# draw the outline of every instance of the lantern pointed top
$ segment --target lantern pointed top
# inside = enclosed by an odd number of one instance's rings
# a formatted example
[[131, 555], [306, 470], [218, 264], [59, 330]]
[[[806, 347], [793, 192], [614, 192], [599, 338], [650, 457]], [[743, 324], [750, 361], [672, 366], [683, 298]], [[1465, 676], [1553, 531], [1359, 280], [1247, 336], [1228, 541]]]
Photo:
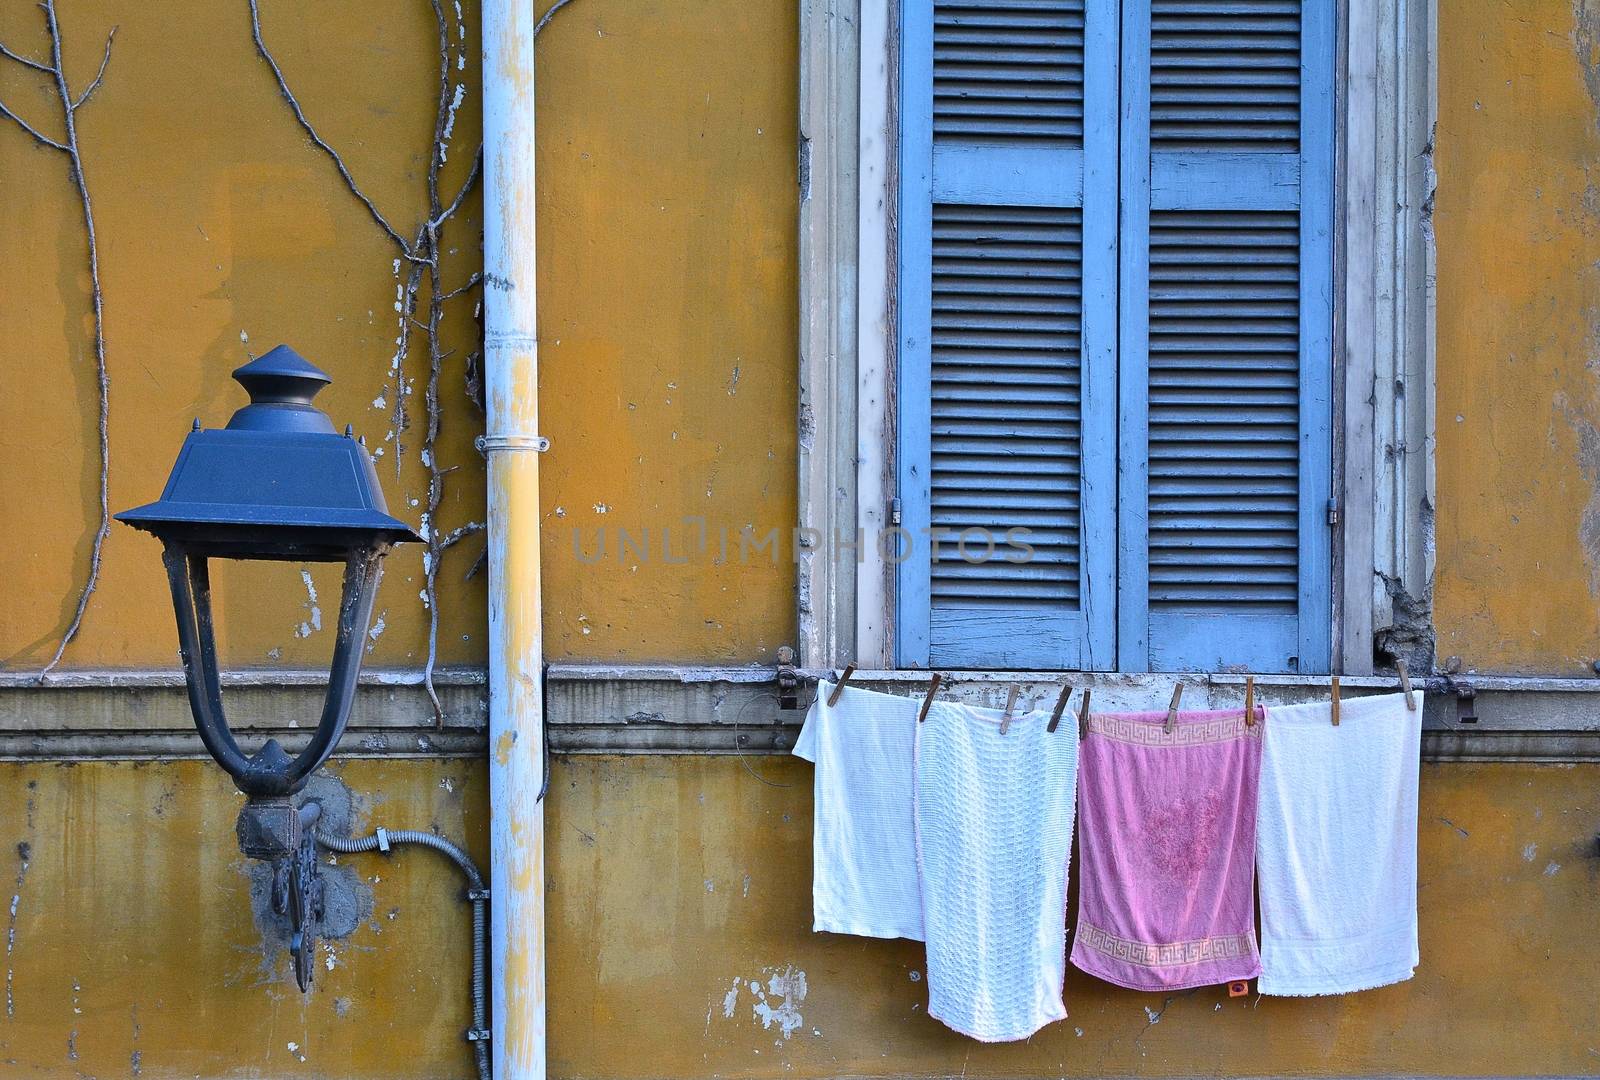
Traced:
[[231, 375], [250, 395], [250, 404], [237, 411], [226, 426], [234, 430], [335, 432], [334, 424], [311, 403], [316, 394], [332, 381], [331, 377], [287, 346], [280, 344], [269, 352], [234, 370]]
[[332, 381], [330, 376], [302, 357], [287, 345], [280, 344], [265, 354], [234, 370], [232, 375], [249, 393], [253, 402], [290, 401], [308, 405], [315, 394]]

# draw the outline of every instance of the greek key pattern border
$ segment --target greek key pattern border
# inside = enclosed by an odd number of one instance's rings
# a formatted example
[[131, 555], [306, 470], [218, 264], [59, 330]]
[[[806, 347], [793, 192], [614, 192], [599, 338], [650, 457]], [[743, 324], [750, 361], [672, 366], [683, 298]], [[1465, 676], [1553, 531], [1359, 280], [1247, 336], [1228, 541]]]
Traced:
[[1219, 961], [1255, 956], [1255, 947], [1251, 934], [1226, 935], [1180, 942], [1156, 944], [1136, 941], [1118, 936], [1087, 922], [1081, 922], [1079, 940], [1085, 947], [1120, 961], [1144, 967], [1167, 967], [1191, 965], [1209, 961]]
[[1160, 715], [1147, 713], [1143, 719], [1123, 714], [1090, 714], [1089, 732], [1126, 744], [1157, 747], [1179, 747], [1217, 744], [1247, 737], [1259, 739], [1263, 726], [1262, 721], [1247, 727], [1242, 713], [1196, 721], [1178, 722], [1171, 733], [1166, 732]]

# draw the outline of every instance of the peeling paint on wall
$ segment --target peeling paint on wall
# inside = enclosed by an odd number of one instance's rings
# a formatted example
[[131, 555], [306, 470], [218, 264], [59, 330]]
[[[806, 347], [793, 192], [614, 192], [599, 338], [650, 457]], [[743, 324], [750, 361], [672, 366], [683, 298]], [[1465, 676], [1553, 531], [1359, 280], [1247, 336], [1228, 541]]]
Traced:
[[750, 997], [751, 1017], [767, 1032], [776, 1028], [779, 1037], [775, 1045], [780, 1046], [805, 1024], [801, 1009], [808, 992], [806, 973], [790, 965], [763, 968], [761, 976], [753, 978], [735, 977], [722, 999], [722, 1017], [732, 1020], [737, 1013], [742, 990]]
[[[1433, 670], [1435, 665], [1436, 634], [1432, 622], [1432, 587], [1431, 582], [1421, 597], [1412, 595], [1396, 576], [1380, 575], [1388, 598], [1389, 623], [1374, 630], [1374, 650], [1376, 658], [1389, 661], [1404, 660], [1411, 671], [1426, 672]], [[1431, 530], [1431, 514], [1424, 513], [1425, 526]]]
[[755, 1015], [762, 1023], [764, 1029], [770, 1029], [777, 1024], [785, 1041], [804, 1023], [800, 1010], [807, 994], [806, 972], [787, 966], [780, 972], [770, 968], [765, 969], [768, 977], [765, 988], [753, 979], [749, 986], [757, 999], [753, 1007]]
[[12, 960], [17, 938], [17, 919], [31, 854], [30, 844], [26, 841], [19, 841], [16, 846], [18, 868], [14, 885], [15, 890], [9, 902], [6, 942], [7, 967], [6, 972], [5, 1001], [6, 1016], [11, 1017], [15, 1013], [14, 990], [14, 971]]
[[307, 593], [307, 599], [303, 605], [308, 613], [306, 620], [301, 622], [295, 630], [295, 636], [303, 639], [322, 629], [322, 615], [318, 601], [318, 595], [309, 567], [300, 570], [302, 580]]
[[17, 865], [13, 891], [8, 907], [6, 942], [5, 1011], [8, 1018], [15, 1016], [15, 972], [13, 956], [17, 942], [18, 918], [28, 872], [32, 857], [32, 846], [35, 834], [35, 822], [37, 781], [31, 779], [27, 784], [23, 818], [24, 836], [14, 845]]

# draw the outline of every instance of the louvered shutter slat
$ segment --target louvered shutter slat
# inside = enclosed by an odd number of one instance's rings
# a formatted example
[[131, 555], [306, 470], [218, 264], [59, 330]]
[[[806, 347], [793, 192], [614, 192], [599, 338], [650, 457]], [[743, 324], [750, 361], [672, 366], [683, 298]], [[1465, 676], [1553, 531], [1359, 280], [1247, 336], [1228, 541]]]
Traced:
[[1147, 11], [1125, 7], [1124, 97], [1134, 122], [1124, 127], [1124, 191], [1119, 652], [1124, 668], [1174, 670], [1326, 671], [1329, 659], [1327, 535], [1322, 515], [1331, 483], [1328, 398], [1331, 381], [1331, 160], [1332, 0], [1150, 0]]
[[[1152, 0], [1149, 36], [1149, 134], [1151, 150], [1161, 152], [1227, 149], [1250, 152], [1298, 153], [1300, 133], [1301, 5], [1263, 0], [1255, 3], [1207, 4], [1184, 0]], [[1195, 92], [1196, 83], [1206, 86], [1206, 93]]]
[[[1108, 456], [1086, 461], [1086, 431], [1112, 431], [1115, 160], [1115, 0], [907, 0], [903, 3], [899, 483], [915, 553], [899, 566], [897, 650], [901, 664], [936, 667], [1068, 668], [1113, 662], [1112, 553], [1108, 536], [1099, 552], [1085, 551], [1085, 519], [1112, 521], [1115, 465]], [[1107, 596], [1097, 630], [1091, 632], [1084, 602], [1091, 595]], [[1025, 530], [1031, 556], [1005, 546], [1009, 530]], [[939, 558], [929, 558], [926, 529], [941, 533]]]
[[[933, 295], [931, 420], [932, 516], [951, 528], [978, 529], [995, 538], [1023, 525], [1001, 504], [1025, 505], [1032, 499], [1050, 499], [1061, 513], [1075, 512], [1078, 502], [1076, 373], [1081, 315], [1078, 266], [1082, 258], [1078, 209], [1038, 209], [1023, 217], [1010, 212], [998, 229], [985, 230], [963, 211], [966, 229], [946, 231], [943, 206], [933, 208]], [[1040, 548], [1028, 563], [1013, 563], [997, 557], [973, 565], [947, 546], [930, 566], [930, 594], [935, 624], [933, 663], [973, 646], [959, 640], [942, 641], [939, 626], [968, 626], [967, 606], [1006, 610], [1023, 607], [1066, 618], [1078, 599], [1076, 539]], [[1014, 383], [972, 386], [966, 350], [999, 340], [1047, 360], [1044, 376], [1031, 386]], [[992, 268], [990, 296], [997, 309], [976, 322], [958, 305], [948, 304], [941, 283], [947, 260], [979, 260]], [[1026, 306], [1007, 304], [1011, 281], [1055, 281], [1044, 300], [1051, 317], [1024, 317]], [[1000, 497], [985, 514], [960, 505], [971, 492]], [[1022, 428], [1017, 419], [1025, 416], [1037, 429]]]
[[984, 143], [1081, 145], [1083, 132], [1084, 0], [1060, 0], [1054, 3], [991, 2], [985, 3], [934, 3], [932, 14], [932, 134], [935, 141], [962, 140]]

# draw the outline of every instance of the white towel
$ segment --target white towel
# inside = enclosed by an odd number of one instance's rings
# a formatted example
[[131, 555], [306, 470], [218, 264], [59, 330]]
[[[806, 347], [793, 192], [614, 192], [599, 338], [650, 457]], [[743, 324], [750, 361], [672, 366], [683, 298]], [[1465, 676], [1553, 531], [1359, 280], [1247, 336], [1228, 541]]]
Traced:
[[814, 930], [871, 937], [923, 939], [923, 932], [912, 817], [912, 782], [914, 729], [920, 702], [845, 685], [835, 708], [826, 705], [834, 684], [819, 680], [817, 696], [808, 714], [793, 753], [817, 764], [814, 774], [813, 877]]
[[1257, 851], [1262, 938], [1261, 994], [1283, 996], [1337, 995], [1409, 980], [1419, 962], [1417, 931], [1417, 817], [1422, 693], [1416, 692], [1417, 710], [1407, 710], [1403, 693], [1342, 701], [1340, 727], [1332, 726], [1330, 703], [1271, 708], [1267, 717], [1259, 800]]
[[1065, 908], [1075, 801], [1078, 741], [1075, 721], [1068, 716], [1055, 733], [1046, 732], [1047, 712], [1016, 714], [1002, 736], [999, 711], [936, 701], [916, 731], [916, 827], [926, 933], [930, 1014], [961, 1034], [984, 1041], [1024, 1040], [1047, 1023], [1064, 1018]]

